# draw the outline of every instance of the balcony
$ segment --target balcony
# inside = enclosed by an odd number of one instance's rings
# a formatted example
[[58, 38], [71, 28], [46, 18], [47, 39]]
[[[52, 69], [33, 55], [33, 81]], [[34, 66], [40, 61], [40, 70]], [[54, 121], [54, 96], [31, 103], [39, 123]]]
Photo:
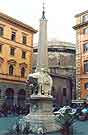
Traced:
[[0, 80], [12, 81], [21, 82], [25, 82], [27, 78], [27, 77], [22, 78], [22, 77], [14, 75], [12, 76], [8, 74], [4, 74], [0, 73]]

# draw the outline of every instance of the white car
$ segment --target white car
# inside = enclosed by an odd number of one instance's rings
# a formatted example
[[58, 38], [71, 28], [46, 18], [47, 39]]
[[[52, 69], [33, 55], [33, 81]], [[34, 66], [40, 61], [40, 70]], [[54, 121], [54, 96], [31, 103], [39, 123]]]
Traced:
[[63, 115], [67, 110], [68, 112], [68, 113], [72, 115], [76, 113], [76, 109], [73, 109], [69, 106], [65, 106], [61, 108], [57, 111], [53, 113], [56, 115], [60, 114]]

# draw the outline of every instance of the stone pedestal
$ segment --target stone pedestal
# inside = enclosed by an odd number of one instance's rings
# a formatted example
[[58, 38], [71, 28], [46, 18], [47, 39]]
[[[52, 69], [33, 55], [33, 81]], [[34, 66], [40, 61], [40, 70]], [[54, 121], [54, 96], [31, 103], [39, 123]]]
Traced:
[[58, 133], [60, 127], [55, 124], [55, 117], [52, 112], [52, 102], [53, 98], [50, 96], [51, 97], [46, 96], [48, 97], [41, 95], [43, 96], [33, 96], [32, 94], [30, 101], [30, 114], [29, 119], [30, 123], [30, 127], [32, 130], [32, 132], [39, 134], [40, 134], [40, 132], [49, 134], [50, 133]]

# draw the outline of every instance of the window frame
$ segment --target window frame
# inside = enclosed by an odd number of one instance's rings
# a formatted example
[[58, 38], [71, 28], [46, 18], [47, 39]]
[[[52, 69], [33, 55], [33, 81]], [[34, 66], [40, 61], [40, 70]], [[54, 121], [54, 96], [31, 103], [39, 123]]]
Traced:
[[[26, 71], [24, 67], [22, 67], [21, 70], [21, 78], [24, 78], [25, 77], [25, 73]], [[22, 70], [23, 69], [25, 70]]]
[[15, 49], [16, 48], [12, 47], [10, 49], [10, 55], [13, 56], [15, 55]]
[[[14, 75], [14, 67], [11, 63], [9, 66], [9, 75], [12, 76]], [[11, 70], [11, 68], [12, 68], [12, 69]]]
[[[84, 73], [88, 73], [88, 68], [87, 70], [88, 64], [88, 60], [85, 60], [84, 63]], [[85, 66], [86, 66], [86, 67], [85, 68]]]
[[83, 34], [88, 34], [88, 27], [87, 27], [83, 29]]
[[28, 36], [24, 35], [22, 37], [22, 44], [26, 45], [27, 43], [27, 37]]
[[66, 93], [67, 89], [65, 88], [63, 88], [63, 96], [66, 97], [67, 95], [67, 91]]
[[87, 81], [84, 85], [85, 89], [88, 90], [88, 86], [87, 88], [88, 85], [88, 83]]
[[83, 22], [87, 22], [88, 20], [88, 14], [87, 14], [83, 16]]
[[26, 51], [23, 51], [22, 49], [22, 59], [26, 59]]
[[83, 46], [83, 51], [84, 53], [88, 52], [87, 48], [88, 42], [86, 43], [84, 43]]
[[2, 44], [0, 44], [0, 54], [2, 51]]
[[16, 31], [12, 31], [11, 36], [11, 41], [16, 41]]
[[[4, 35], [4, 29], [1, 25], [0, 28], [0, 37]], [[2, 30], [1, 31], [1, 29], [2, 29]]]
[[0, 99], [2, 96], [2, 89], [0, 87]]

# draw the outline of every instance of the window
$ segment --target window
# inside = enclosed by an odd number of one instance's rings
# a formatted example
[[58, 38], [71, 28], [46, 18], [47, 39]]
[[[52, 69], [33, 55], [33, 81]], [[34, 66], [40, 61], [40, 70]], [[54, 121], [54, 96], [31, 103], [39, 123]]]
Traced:
[[88, 15], [84, 15], [86, 16], [83, 16], [83, 22], [87, 22], [88, 20]]
[[13, 75], [13, 69], [14, 71], [13, 65], [9, 65], [9, 75]]
[[0, 52], [2, 52], [2, 45], [0, 45]]
[[85, 61], [84, 62], [84, 73], [88, 73], [88, 60], [87, 60]]
[[23, 36], [22, 43], [25, 44], [26, 44], [27, 40], [27, 37], [25, 36]]
[[4, 35], [3, 34], [3, 27], [0, 27], [0, 36]]
[[24, 51], [22, 51], [22, 58], [24, 58], [25, 60], [26, 56], [26, 52]]
[[0, 99], [1, 97], [1, 88], [0, 90]]
[[21, 77], [25, 77], [25, 68], [23, 66], [21, 69]]
[[60, 61], [59, 59], [57, 64], [60, 65]]
[[11, 40], [14, 41], [16, 40], [16, 32], [13, 32], [12, 30]]
[[10, 48], [10, 55], [14, 56], [15, 54], [15, 48]]
[[85, 53], [86, 52], [88, 51], [88, 43], [87, 43], [83, 45], [83, 49]]
[[88, 34], [88, 27], [84, 29], [84, 34]]
[[2, 96], [2, 90], [0, 88], [0, 99]]
[[52, 86], [51, 93], [51, 94], [54, 98], [56, 95], [56, 90], [54, 86]]
[[88, 90], [88, 82], [84, 84], [86, 90], [87, 89]]
[[63, 88], [63, 96], [66, 96], [66, 88]]

